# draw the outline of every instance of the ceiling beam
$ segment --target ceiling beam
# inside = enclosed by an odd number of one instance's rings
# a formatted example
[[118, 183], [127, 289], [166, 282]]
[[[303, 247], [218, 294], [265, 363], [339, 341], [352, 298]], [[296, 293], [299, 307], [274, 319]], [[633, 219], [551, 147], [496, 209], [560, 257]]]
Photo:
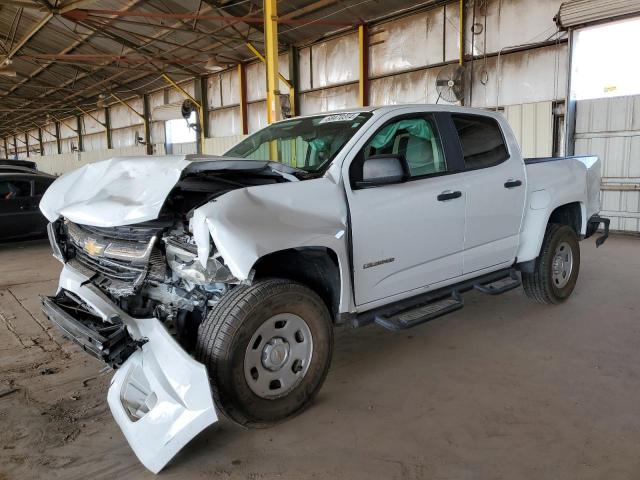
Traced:
[[[264, 20], [263, 17], [247, 16], [235, 16], [213, 15], [189, 12], [181, 13], [152, 12], [142, 11], [130, 11], [83, 9], [78, 9], [67, 12], [64, 16], [75, 21], [80, 21], [85, 20], [91, 16], [101, 16], [132, 17], [162, 19], [198, 20], [213, 21], [218, 21], [230, 23], [263, 24]], [[312, 23], [317, 25], [334, 26], [353, 26], [352, 22], [337, 21], [322, 19], [306, 19], [289, 18], [285, 19], [278, 19], [278, 23], [298, 25]]]

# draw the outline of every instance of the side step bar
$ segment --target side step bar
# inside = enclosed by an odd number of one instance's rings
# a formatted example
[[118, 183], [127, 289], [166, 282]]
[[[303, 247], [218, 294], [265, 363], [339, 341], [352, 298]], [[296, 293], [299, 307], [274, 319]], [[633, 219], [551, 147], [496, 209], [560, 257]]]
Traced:
[[354, 328], [364, 326], [374, 322], [384, 328], [394, 331], [408, 329], [457, 310], [464, 306], [461, 296], [462, 293], [474, 289], [482, 293], [493, 295], [501, 294], [517, 288], [522, 284], [516, 269], [508, 268], [478, 278], [467, 280], [462, 282], [396, 302], [392, 304], [355, 315], [349, 320]]
[[498, 295], [514, 289], [522, 285], [522, 283], [519, 277], [515, 271], [511, 271], [509, 276], [497, 280], [490, 283], [484, 284], [479, 283], [474, 285], [474, 289], [482, 293], [493, 295]]
[[387, 329], [394, 331], [410, 328], [462, 308], [463, 304], [459, 295], [454, 291], [450, 297], [446, 297], [436, 301], [388, 316], [380, 315], [375, 316], [375, 323]]

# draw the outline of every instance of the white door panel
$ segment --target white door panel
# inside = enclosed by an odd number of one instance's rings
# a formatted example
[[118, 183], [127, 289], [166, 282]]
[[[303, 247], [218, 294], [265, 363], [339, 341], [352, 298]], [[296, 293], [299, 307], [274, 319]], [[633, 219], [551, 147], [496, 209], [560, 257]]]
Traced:
[[[404, 183], [350, 192], [349, 201], [352, 229], [356, 304], [360, 305], [462, 275], [462, 251], [464, 243], [465, 213], [465, 195], [462, 175], [456, 174], [410, 181]], [[462, 197], [440, 202], [437, 198], [444, 191], [461, 191]]]

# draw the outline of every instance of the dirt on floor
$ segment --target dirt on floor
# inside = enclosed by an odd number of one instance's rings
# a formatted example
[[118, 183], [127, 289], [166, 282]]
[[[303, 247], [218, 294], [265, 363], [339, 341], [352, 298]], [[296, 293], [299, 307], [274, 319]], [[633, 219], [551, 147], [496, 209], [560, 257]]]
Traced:
[[[308, 412], [269, 429], [245, 430], [223, 420], [206, 430], [177, 455], [159, 477], [169, 479], [532, 479], [640, 479], [640, 237], [614, 236], [597, 251], [591, 239], [582, 243], [582, 266], [575, 294], [563, 306], [542, 306], [528, 300], [519, 289], [495, 298], [472, 292], [464, 297], [465, 309], [407, 331], [392, 333], [375, 326], [337, 330], [333, 365], [323, 389]], [[40, 478], [63, 479], [141, 479], [155, 477], [140, 465], [111, 416], [105, 398], [112, 373], [65, 340], [49, 324], [40, 311], [38, 295], [54, 293], [61, 264], [51, 257], [45, 241], [0, 246], [0, 480]]]

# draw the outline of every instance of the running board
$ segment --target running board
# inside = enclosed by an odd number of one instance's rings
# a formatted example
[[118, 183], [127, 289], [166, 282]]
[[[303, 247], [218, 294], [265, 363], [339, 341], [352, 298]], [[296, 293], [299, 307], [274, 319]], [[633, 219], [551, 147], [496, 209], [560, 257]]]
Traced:
[[474, 284], [474, 289], [482, 293], [493, 295], [498, 295], [514, 289], [521, 286], [521, 281], [517, 273], [512, 270], [509, 274], [509, 276], [496, 280], [490, 283], [482, 284]]
[[380, 314], [376, 315], [374, 319], [375, 323], [389, 330], [395, 331], [399, 330], [408, 329], [459, 309], [463, 307], [463, 303], [458, 293], [454, 291], [451, 296], [447, 297], [419, 306], [401, 311], [392, 315], [386, 315]]

